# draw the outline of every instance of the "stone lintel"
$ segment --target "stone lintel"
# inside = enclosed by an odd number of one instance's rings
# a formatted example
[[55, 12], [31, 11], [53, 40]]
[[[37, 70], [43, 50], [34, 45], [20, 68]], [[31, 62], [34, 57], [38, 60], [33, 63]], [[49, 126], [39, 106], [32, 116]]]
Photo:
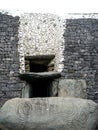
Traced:
[[39, 73], [29, 72], [25, 72], [27, 73], [22, 73], [19, 75], [20, 79], [28, 81], [38, 80], [43, 79], [55, 79], [61, 77], [61, 73], [57, 72], [43, 72]]

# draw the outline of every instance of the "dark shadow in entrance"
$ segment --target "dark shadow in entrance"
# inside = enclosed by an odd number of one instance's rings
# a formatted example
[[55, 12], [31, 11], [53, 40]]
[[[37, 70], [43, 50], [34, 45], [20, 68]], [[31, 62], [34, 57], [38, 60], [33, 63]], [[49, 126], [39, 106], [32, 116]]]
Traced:
[[45, 79], [45, 80], [34, 81], [31, 83], [29, 95], [30, 95], [30, 98], [37, 97], [50, 97], [51, 96], [50, 92], [51, 84], [52, 81], [50, 79], [50, 81]]
[[47, 66], [43, 64], [38, 64], [31, 62], [30, 63], [30, 72], [46, 72], [47, 70]]
[[55, 96], [58, 94], [56, 93], [55, 95], [54, 91], [54, 87], [53, 83], [54, 79], [61, 77], [61, 74], [58, 72], [54, 72], [54, 57], [56, 56], [52, 55], [45, 55], [41, 56], [39, 55], [37, 56], [26, 56], [25, 59], [25, 73], [20, 74], [20, 78], [23, 80], [27, 81], [27, 82], [29, 85], [28, 89], [25, 89], [25, 93], [27, 93], [27, 95], [29, 98], [38, 97], [50, 97]]

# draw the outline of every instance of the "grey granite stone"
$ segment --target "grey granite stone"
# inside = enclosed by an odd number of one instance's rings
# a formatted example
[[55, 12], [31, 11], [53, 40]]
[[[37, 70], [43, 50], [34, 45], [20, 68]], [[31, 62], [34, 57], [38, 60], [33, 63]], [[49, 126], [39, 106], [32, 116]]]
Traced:
[[42, 80], [47, 79], [53, 79], [60, 78], [61, 77], [61, 73], [57, 72], [42, 72], [38, 73], [30, 72], [25, 72], [27, 73], [22, 73], [20, 74], [20, 78], [26, 81], [30, 81], [44, 79]]
[[87, 88], [85, 80], [81, 80], [67, 79], [63, 79], [59, 81], [59, 86], [58, 84], [59, 88], [58, 95], [60, 97], [70, 97], [83, 98], [87, 98], [87, 94], [86, 90]]
[[0, 129], [3, 130], [7, 129], [12, 130], [25, 130], [23, 129], [30, 130], [66, 130], [95, 130], [95, 128], [98, 122], [98, 105], [92, 101], [91, 100], [87, 100], [76, 98], [62, 98], [58, 97], [56, 98], [48, 98], [24, 99], [20, 99], [18, 98], [7, 101], [3, 106], [0, 111]]

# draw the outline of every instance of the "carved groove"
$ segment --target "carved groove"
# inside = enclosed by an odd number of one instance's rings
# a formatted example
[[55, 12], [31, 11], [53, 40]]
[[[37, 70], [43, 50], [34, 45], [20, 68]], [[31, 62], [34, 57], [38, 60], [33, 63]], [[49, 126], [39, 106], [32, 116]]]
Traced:
[[22, 117], [26, 117], [30, 116], [30, 114], [32, 111], [32, 104], [29, 102], [22, 102], [24, 103], [20, 103], [17, 108], [17, 114], [18, 116], [24, 118]]

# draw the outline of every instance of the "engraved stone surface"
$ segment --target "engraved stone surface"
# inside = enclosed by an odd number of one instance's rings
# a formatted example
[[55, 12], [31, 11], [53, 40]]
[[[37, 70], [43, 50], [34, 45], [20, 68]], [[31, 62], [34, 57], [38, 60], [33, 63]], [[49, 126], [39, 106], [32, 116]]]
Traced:
[[59, 87], [58, 96], [63, 97], [70, 97], [83, 98], [87, 98], [87, 91], [86, 90], [87, 88], [85, 80], [81, 80], [67, 79], [63, 79], [59, 81]]
[[7, 129], [12, 130], [94, 130], [97, 124], [98, 120], [98, 105], [92, 101], [90, 100], [75, 98], [66, 98], [58, 97], [60, 98], [54, 97], [50, 98], [42, 98], [24, 99], [20, 99], [18, 98], [7, 101], [3, 106], [0, 111], [0, 129], [3, 130]]

